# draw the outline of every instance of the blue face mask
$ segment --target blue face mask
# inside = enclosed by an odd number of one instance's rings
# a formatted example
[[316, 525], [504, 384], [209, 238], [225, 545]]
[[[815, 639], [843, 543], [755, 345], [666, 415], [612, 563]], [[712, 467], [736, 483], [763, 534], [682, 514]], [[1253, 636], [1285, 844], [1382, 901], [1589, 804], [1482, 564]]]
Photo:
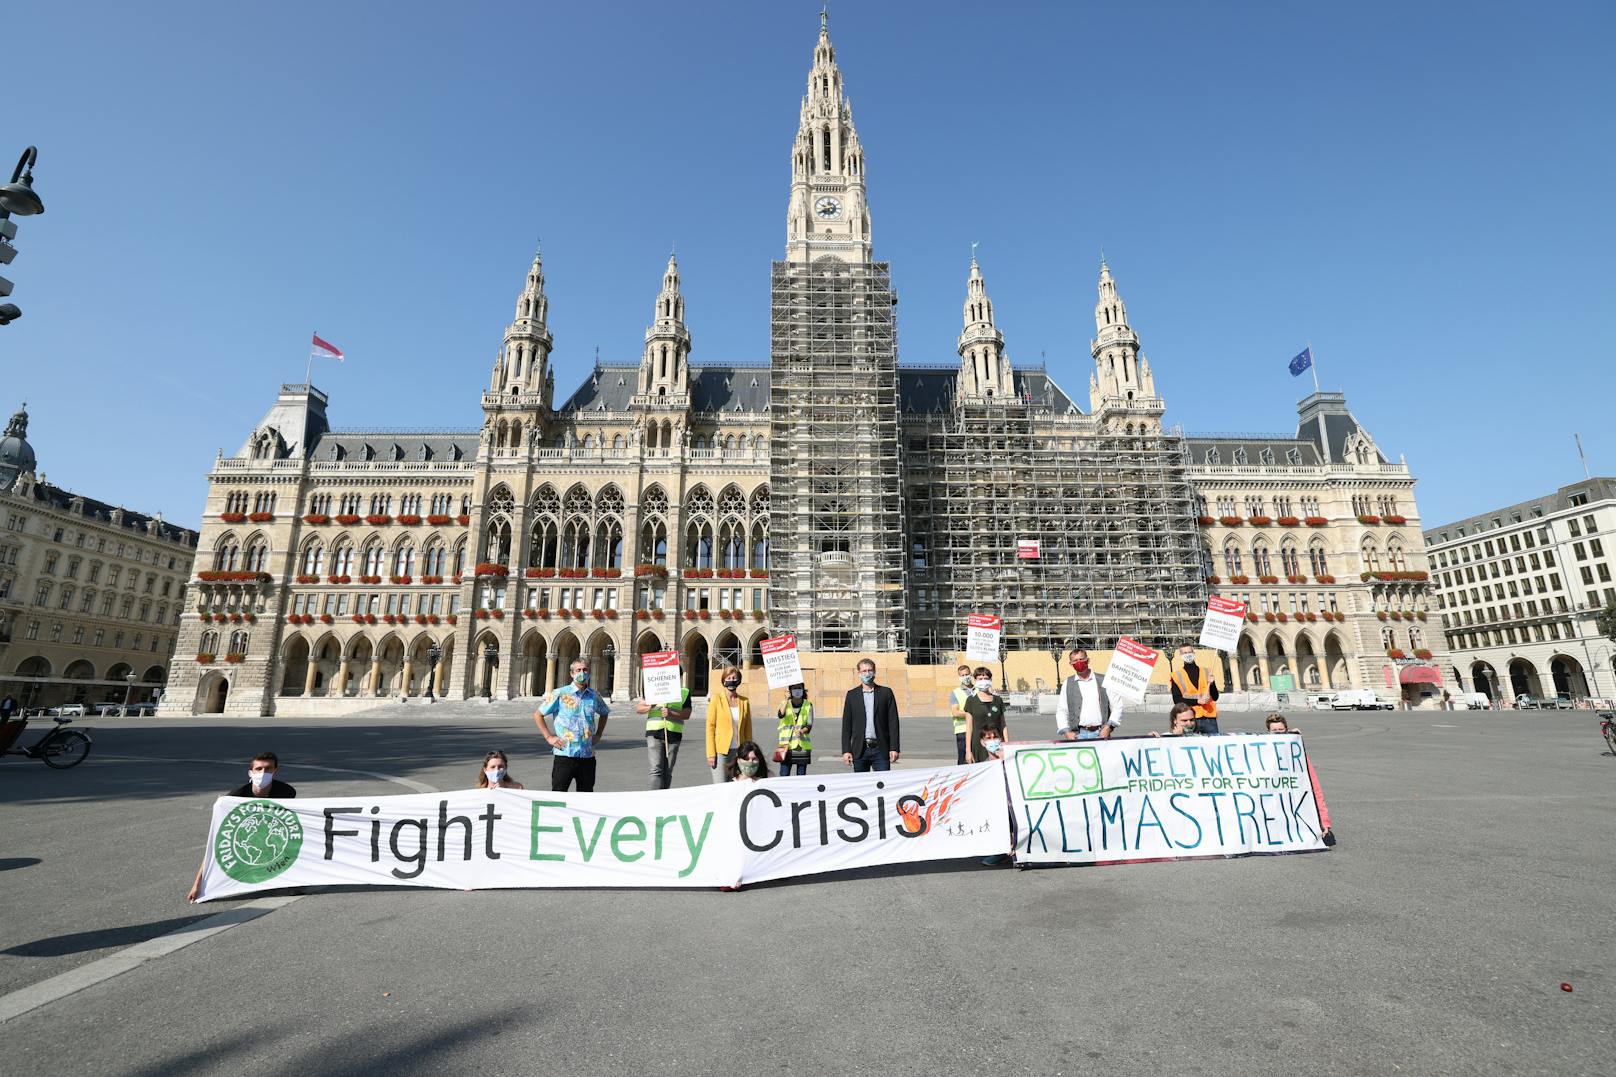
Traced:
[[982, 741], [983, 748], [990, 754], [996, 754], [1001, 750], [1002, 742], [997, 739], [989, 738]]
[[582, 687], [588, 684], [591, 675], [586, 671], [582, 671], [573, 674], [573, 681], [577, 686]]
[[860, 681], [864, 684], [872, 684], [875, 677], [874, 671], [861, 671], [859, 675]]

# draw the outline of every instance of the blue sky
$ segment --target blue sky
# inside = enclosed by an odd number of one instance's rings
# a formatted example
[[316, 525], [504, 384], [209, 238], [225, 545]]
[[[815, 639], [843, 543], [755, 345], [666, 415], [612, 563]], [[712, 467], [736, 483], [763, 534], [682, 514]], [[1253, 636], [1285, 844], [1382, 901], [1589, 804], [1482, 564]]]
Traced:
[[[789, 151], [818, 23], [817, 4], [82, 4], [38, 4], [8, 38], [5, 162], [34, 142], [46, 215], [21, 220], [11, 277], [25, 318], [0, 330], [6, 411], [26, 397], [42, 467], [54, 483], [195, 525], [213, 452], [238, 448], [283, 382], [301, 380], [311, 330], [345, 348], [348, 363], [315, 367], [337, 427], [475, 428], [479, 398], [537, 237], [543, 236], [559, 397], [602, 359], [635, 362], [669, 246], [678, 243], [696, 362], [767, 362], [769, 261], [783, 254]], [[1170, 413], [1190, 431], [1291, 431], [1308, 378], [1290, 378], [1285, 362], [1311, 339], [1326, 388], [1341, 389], [1387, 453], [1414, 467], [1423, 520], [1432, 525], [1541, 493], [1581, 477], [1571, 433], [1581, 431], [1594, 472], [1615, 473], [1616, 217], [1616, 82], [1609, 63], [1616, 4], [1428, 4], [962, 4], [935, 2], [834, 5], [830, 25], [866, 154], [877, 256], [893, 263], [904, 363], [955, 362], [970, 243], [975, 240], [1013, 362], [1040, 363], [1085, 403], [1098, 251], [1104, 247]]]

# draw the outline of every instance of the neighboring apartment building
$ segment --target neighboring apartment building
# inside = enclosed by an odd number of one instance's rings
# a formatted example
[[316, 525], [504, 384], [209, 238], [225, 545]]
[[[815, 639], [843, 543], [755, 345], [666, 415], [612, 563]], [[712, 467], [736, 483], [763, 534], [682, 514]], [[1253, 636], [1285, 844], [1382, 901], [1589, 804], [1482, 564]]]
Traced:
[[141, 702], [152, 700], [166, 683], [197, 540], [195, 532], [51, 485], [36, 470], [35, 452], [27, 440], [28, 414], [20, 408], [12, 417], [0, 442], [0, 671], [0, 695], [11, 694], [27, 707], [47, 707], [62, 703]]
[[1603, 608], [1616, 604], [1616, 478], [1596, 477], [1559, 488], [1552, 494], [1428, 529], [1425, 533], [1444, 631], [1453, 657], [1454, 673], [1463, 688], [1506, 701], [1522, 696], [1616, 699], [1616, 644], [1601, 635], [1595, 622]]

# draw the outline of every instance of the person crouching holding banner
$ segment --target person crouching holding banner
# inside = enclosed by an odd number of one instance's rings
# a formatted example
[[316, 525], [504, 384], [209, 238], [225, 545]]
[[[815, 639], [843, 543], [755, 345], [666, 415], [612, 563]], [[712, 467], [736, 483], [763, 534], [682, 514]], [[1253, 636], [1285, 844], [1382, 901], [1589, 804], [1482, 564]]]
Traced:
[[[993, 682], [991, 670], [984, 666], [974, 670], [974, 692], [965, 701], [962, 708], [967, 716], [967, 735], [970, 747], [970, 761], [980, 763], [999, 757], [997, 750], [1008, 738], [1005, 700], [992, 691]], [[986, 747], [985, 741], [994, 744], [994, 748]]]

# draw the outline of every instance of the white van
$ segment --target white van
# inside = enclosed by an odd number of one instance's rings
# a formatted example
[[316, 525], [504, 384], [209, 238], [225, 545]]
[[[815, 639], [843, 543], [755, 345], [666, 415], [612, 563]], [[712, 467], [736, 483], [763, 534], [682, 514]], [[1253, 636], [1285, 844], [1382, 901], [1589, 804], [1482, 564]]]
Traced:
[[1312, 695], [1307, 697], [1307, 708], [1311, 710], [1334, 710], [1335, 693]]
[[1331, 704], [1331, 710], [1395, 710], [1394, 703], [1380, 699], [1373, 690], [1361, 689], [1349, 689], [1337, 692]]
[[1486, 694], [1477, 692], [1462, 693], [1455, 701], [1455, 707], [1459, 709], [1476, 710], [1486, 710], [1491, 708], [1491, 700]]

